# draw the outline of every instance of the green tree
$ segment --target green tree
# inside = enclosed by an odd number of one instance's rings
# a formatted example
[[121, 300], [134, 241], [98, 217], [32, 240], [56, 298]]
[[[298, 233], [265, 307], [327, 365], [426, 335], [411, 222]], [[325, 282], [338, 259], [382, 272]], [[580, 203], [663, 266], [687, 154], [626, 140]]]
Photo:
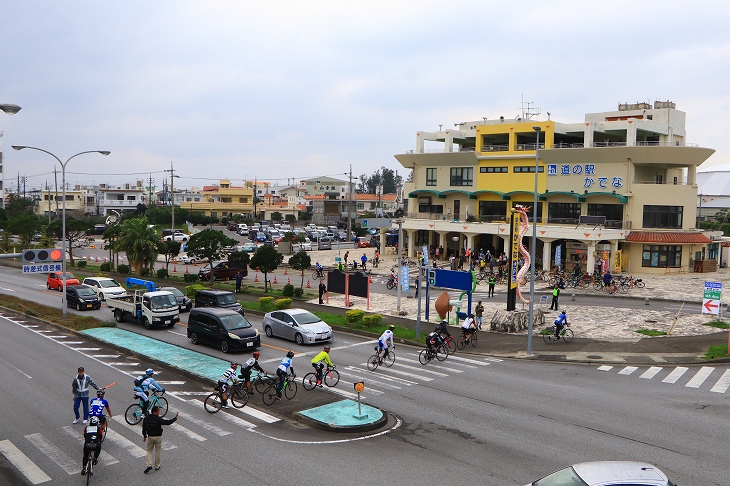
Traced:
[[118, 241], [118, 251], [125, 251], [130, 265], [137, 273], [142, 274], [142, 268], [152, 269], [158, 255], [157, 248], [159, 237], [153, 228], [148, 228], [148, 220], [144, 218], [127, 219], [122, 223]]
[[235, 251], [228, 255], [228, 262], [239, 262], [245, 264], [243, 265], [248, 265], [250, 262], [250, 256], [247, 252]]
[[18, 236], [22, 245], [26, 245], [31, 242], [34, 234], [40, 230], [41, 226], [41, 221], [36, 215], [30, 214], [19, 213], [7, 222], [6, 226], [9, 231]]
[[115, 259], [118, 263], [118, 255], [119, 251], [118, 246], [119, 246], [118, 242], [121, 231], [121, 226], [119, 225], [108, 227], [102, 235], [102, 238], [104, 241], [105, 246], [109, 254], [110, 269], [113, 270], [115, 267]]
[[288, 241], [292, 243], [293, 244], [297, 243], [301, 243], [305, 241], [306, 234], [303, 232], [301, 232], [297, 234], [292, 231], [287, 231], [283, 236], [283, 241]]
[[163, 254], [165, 261], [165, 268], [169, 275], [169, 264], [170, 260], [171, 260], [179, 255], [182, 245], [180, 242], [172, 241], [157, 241], [157, 250], [158, 254]]
[[282, 220], [282, 216], [281, 212], [277, 211], [274, 211], [271, 216], [272, 221], [280, 221]]
[[362, 174], [359, 179], [360, 181], [357, 187], [357, 192], [360, 193], [375, 194], [377, 186], [381, 184], [383, 185], [383, 194], [392, 194], [397, 192], [397, 188], [402, 185], [403, 181], [402, 176], [396, 174], [394, 170], [383, 167], [382, 166], [381, 169], [377, 171], [369, 177], [366, 174]]
[[253, 269], [257, 269], [262, 272], [264, 276], [265, 286], [264, 292], [268, 292], [268, 281], [267, 274], [277, 269], [279, 265], [283, 262], [283, 255], [277, 251], [273, 246], [260, 246], [251, 259], [249, 266]]
[[311, 221], [312, 218], [312, 214], [306, 211], [299, 211], [298, 216], [298, 220], [301, 221]]
[[136, 207], [136, 215], [140, 217], [144, 217], [147, 210], [147, 206], [143, 203], [138, 203]]
[[291, 223], [292, 227], [294, 227], [294, 223], [296, 222], [296, 216], [293, 214], [288, 214], [285, 216], [285, 220], [290, 223]]
[[[88, 240], [88, 232], [92, 227], [92, 222], [66, 217], [66, 244], [69, 257], [70, 265], [74, 266], [73, 253], [73, 249], [82, 247], [84, 243]], [[47, 232], [55, 236], [56, 239], [61, 240], [63, 231], [62, 228], [62, 220], [58, 219], [49, 225]]]
[[223, 247], [237, 244], [237, 241], [226, 236], [219, 230], [206, 229], [191, 236], [187, 244], [187, 254], [200, 259], [206, 258], [210, 261], [218, 260], [222, 258], [223, 254]]
[[311, 266], [311, 258], [307, 252], [303, 250], [301, 250], [291, 257], [288, 262], [291, 268], [301, 272], [301, 280], [300, 289], [303, 289], [304, 271], [308, 270]]

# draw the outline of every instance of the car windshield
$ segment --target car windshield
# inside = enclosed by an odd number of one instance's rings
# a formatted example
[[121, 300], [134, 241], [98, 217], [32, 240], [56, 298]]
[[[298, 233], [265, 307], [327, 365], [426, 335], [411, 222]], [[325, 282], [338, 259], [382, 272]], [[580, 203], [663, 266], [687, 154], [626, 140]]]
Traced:
[[171, 308], [177, 308], [178, 306], [177, 300], [175, 298], [172, 294], [167, 294], [163, 295], [157, 295], [151, 297], [151, 310], [159, 310]]
[[219, 304], [235, 304], [237, 301], [235, 295], [231, 293], [232, 294], [226, 294], [218, 296], [218, 300]]
[[572, 467], [568, 467], [563, 469], [532, 483], [532, 486], [588, 486], [576, 473]]
[[321, 322], [321, 319], [313, 314], [308, 312], [300, 313], [292, 316], [300, 325], [304, 325], [319, 322]]
[[233, 330], [244, 329], [252, 327], [251, 323], [239, 314], [234, 314], [232, 315], [220, 316], [221, 321], [226, 330], [231, 331]]
[[82, 297], [95, 296], [95, 292], [91, 288], [87, 287], [81, 287], [76, 289], [78, 295]]
[[106, 288], [119, 287], [121, 286], [117, 281], [113, 280], [100, 280], [99, 283], [101, 288]]
[[[76, 278], [72, 273], [68, 272], [67, 271], [65, 275], [67, 280], [72, 279], [76, 279]], [[63, 274], [59, 274], [59, 279], [61, 279], [63, 278]]]
[[183, 293], [183, 292], [176, 288], [172, 287], [163, 289], [170, 292], [177, 297], [182, 297], [186, 296]]

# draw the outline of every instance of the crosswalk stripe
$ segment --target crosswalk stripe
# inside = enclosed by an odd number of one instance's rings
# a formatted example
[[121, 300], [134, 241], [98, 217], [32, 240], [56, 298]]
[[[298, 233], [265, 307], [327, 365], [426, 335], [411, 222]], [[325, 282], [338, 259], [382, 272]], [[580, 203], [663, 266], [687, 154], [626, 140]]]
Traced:
[[70, 336], [62, 335], [48, 335], [47, 337], [55, 339], [65, 339], [69, 337]]
[[75, 348], [71, 347], [70, 349], [72, 349], [76, 351], [98, 351], [102, 349], [100, 348]]
[[612, 366], [607, 365], [603, 365], [597, 368], [598, 371], [608, 371], [612, 369], [614, 367]]
[[187, 382], [185, 381], [157, 381], [158, 384], [169, 385], [183, 385]]
[[[413, 381], [407, 380], [403, 378], [397, 377], [387, 376], [381, 373], [377, 371], [368, 372], [379, 377], [378, 378], [389, 381], [408, 386], [419, 384]], [[353, 371], [360, 372], [365, 372], [362, 369], [351, 366], [347, 366], [346, 369]]]
[[107, 365], [114, 366], [138, 366], [139, 364], [140, 363], [132, 362], [114, 362], [110, 363], [106, 363]]
[[[419, 363], [419, 367], [415, 367], [407, 365], [400, 363], [395, 363], [395, 367], [398, 369], [404, 368], [408, 370], [412, 370], [417, 372], [428, 373], [441, 377], [445, 377], [450, 376], [446, 373], [444, 373], [430, 369], [428, 369], [424, 366]], [[362, 365], [366, 367], [366, 363]], [[443, 369], [440, 366], [439, 369]], [[404, 361], [406, 360], [401, 360]]]
[[[325, 388], [330, 392], [339, 395], [352, 399], [357, 399], [358, 395], [357, 394], [352, 392], [348, 392], [344, 390], [339, 389], [335, 387], [323, 387]], [[366, 399], [365, 395], [361, 395], [360, 398], [362, 399]], [[368, 390], [371, 391], [373, 390]]]
[[97, 358], [117, 358], [121, 355], [92, 355], [92, 357]]
[[[138, 458], [146, 456], [146, 451], [128, 439], [116, 432], [110, 427], [107, 431], [107, 435], [105, 441], [109, 441], [119, 447], [123, 449], [135, 458]], [[141, 437], [141, 428], [139, 432]]]
[[274, 423], [280, 421], [279, 418], [254, 408], [248, 406], [244, 406], [244, 407], [236, 410], [243, 413], [267, 423]]
[[[223, 410], [222, 410], [214, 414], [214, 415], [243, 428], [248, 429], [257, 427], [252, 423], [230, 414]], [[204, 407], [204, 402], [201, 400], [196, 399], [190, 401], [199, 403], [201, 407]]]
[[196, 418], [186, 412], [180, 411], [179, 414], [184, 418], [206, 430], [215, 434], [219, 436], [224, 436], [229, 435], [232, 433], [216, 426], [206, 421]]
[[185, 392], [181, 392], [177, 391], [174, 392], [170, 391], [166, 391], [166, 394], [174, 396], [191, 396], [195, 395], [200, 396], [205, 396], [210, 394], [210, 391]]
[[67, 345], [72, 345], [84, 344], [84, 342], [80, 341], [64, 341], [63, 343]]
[[685, 367], [680, 367], [678, 366], [666, 377], [661, 381], [664, 383], [668, 383], [673, 384], [687, 372], [689, 368]]
[[[118, 415], [113, 418], [116, 422], [120, 424], [134, 433], [141, 435], [141, 430], [142, 426], [141, 423], [135, 426], [128, 424], [122, 416]], [[168, 450], [175, 449], [178, 447], [168, 441], [164, 441], [162, 446], [163, 450]], [[111, 430], [112, 429], [107, 429], [107, 438]], [[189, 432], [193, 433], [192, 431]]]
[[651, 379], [663, 369], [663, 367], [657, 367], [653, 366], [649, 368], [644, 372], [644, 373], [639, 376], [639, 378], [647, 379]]
[[402, 387], [383, 382], [373, 379], [368, 375], [347, 372], [340, 369], [340, 374], [343, 376], [350, 377], [360, 381], [368, 380], [368, 385], [374, 384], [377, 386], [382, 386], [400, 390]]
[[703, 366], [690, 380], [684, 387], [699, 388], [709, 376], [713, 372], [714, 368], [705, 366]]
[[[387, 372], [405, 376], [423, 381], [433, 381], [433, 378], [428, 377], [414, 374], [396, 369], [393, 369], [392, 367], [387, 369]], [[386, 370], [384, 370], [380, 372], [382, 373]]]
[[479, 361], [472, 359], [465, 358], [457, 356], [450, 354], [448, 359], [456, 360], [456, 361], [474, 364], [480, 366], [488, 366], [492, 363], [487, 362]]
[[[78, 443], [82, 445], [84, 444], [84, 437], [82, 433], [80, 433], [79, 429], [75, 429], [70, 426], [66, 426], [62, 428], [63, 431], [72, 437], [76, 438]], [[99, 462], [103, 465], [109, 465], [114, 464], [120, 462], [108, 453], [102, 448], [99, 458]]]
[[51, 478], [13, 444], [8, 440], [0, 440], [0, 453], [24, 475], [32, 484], [40, 484], [51, 480]]
[[40, 433], [35, 433], [24, 436], [28, 440], [42, 452], [57, 465], [65, 471], [69, 475], [77, 473], [80, 471], [79, 465], [69, 456], [62, 451], [47, 439]]
[[[423, 365], [421, 365], [419, 361], [414, 359], [414, 360], [409, 359], [405, 358], [398, 358], [395, 364], [397, 367], [400, 363], [404, 362], [414, 364], [420, 365], [414, 369], [424, 369]], [[438, 369], [456, 373], [462, 373], [463, 370], [445, 367], [440, 364], [439, 365]]]
[[711, 392], [721, 393], [725, 393], [725, 392], [730, 386], [730, 369], [725, 371], [721, 377], [712, 388]]
[[631, 374], [639, 368], [637, 367], [631, 366], [627, 366], [618, 372], [618, 374], [625, 375], [629, 375]]

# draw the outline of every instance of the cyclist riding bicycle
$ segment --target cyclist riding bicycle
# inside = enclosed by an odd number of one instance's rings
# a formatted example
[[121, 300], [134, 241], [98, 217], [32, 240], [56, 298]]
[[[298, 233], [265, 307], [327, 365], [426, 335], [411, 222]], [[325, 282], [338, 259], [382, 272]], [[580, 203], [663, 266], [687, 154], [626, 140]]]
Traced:
[[239, 378], [243, 379], [246, 385], [248, 395], [252, 395], [254, 393], [252, 388], [251, 379], [251, 372], [254, 368], [259, 372], [265, 374], [266, 372], [262, 369], [258, 363], [258, 360], [260, 356], [259, 352], [256, 351], [252, 353], [252, 358], [248, 359], [242, 366], [241, 374], [239, 374]]
[[384, 350], [383, 358], [389, 355], [388, 339], [390, 341], [390, 347], [394, 347], [394, 333], [393, 331], [396, 326], [392, 325], [378, 338], [378, 352], [379, 354]]
[[470, 341], [473, 335], [476, 331], [476, 327], [474, 319], [474, 314], [472, 313], [464, 320], [461, 326], [462, 328], [462, 332], [465, 338], [465, 342], [467, 345]]
[[164, 389], [157, 384], [155, 380], [151, 377], [154, 373], [154, 369], [148, 368], [145, 373], [134, 380], [134, 386], [135, 395], [141, 399], [143, 403], [143, 414], [147, 415], [149, 406], [149, 398], [150, 390], [155, 390], [164, 392]]
[[568, 324], [567, 319], [566, 311], [562, 310], [561, 312], [554, 322], [555, 326], [555, 336], [558, 340], [561, 332], [564, 326]]
[[86, 468], [88, 461], [88, 457], [89, 451], [93, 451], [94, 455], [91, 464], [96, 465], [101, 451], [102, 431], [98, 416], [91, 416], [89, 419], [89, 424], [84, 429], [84, 435], [83, 458], [81, 474], [83, 477], [86, 473]]
[[443, 320], [437, 325], [436, 329], [439, 333], [446, 336], [447, 337], [451, 338], [452, 336], [449, 331], [448, 329], [447, 320]]
[[312, 366], [315, 368], [315, 372], [317, 380], [317, 386], [321, 388], [322, 386], [321, 382], [322, 382], [323, 369], [325, 365], [335, 367], [331, 360], [329, 356], [330, 346], [325, 346], [323, 351], [316, 355], [311, 361]]
[[222, 397], [222, 407], [228, 408], [227, 404], [228, 392], [228, 382], [231, 381], [236, 384], [238, 381], [236, 378], [236, 370], [238, 366], [238, 363], [232, 362], [229, 369], [224, 372], [218, 380], [218, 384]]
[[430, 333], [429, 333], [426, 339], [427, 348], [430, 353], [434, 353], [437, 348], [444, 342], [442, 337], [438, 326]]
[[99, 421], [102, 428], [105, 429], [107, 425], [107, 420], [103, 413], [105, 408], [108, 413], [109, 417], [112, 418], [112, 415], [108, 401], [104, 399], [105, 392], [104, 388], [97, 391], [97, 398], [93, 399], [90, 403], [90, 409], [89, 413], [90, 417], [97, 417]]
[[315, 270], [316, 272], [318, 277], [322, 277], [323, 275], [323, 269], [322, 265], [318, 262], [316, 262], [315, 266]]
[[281, 398], [283, 386], [285, 382], [288, 371], [291, 370], [292, 378], [296, 378], [293, 366], [293, 360], [294, 354], [292, 351], [288, 351], [285, 357], [281, 361], [276, 371], [279, 381], [276, 391], [276, 399], [280, 400]]

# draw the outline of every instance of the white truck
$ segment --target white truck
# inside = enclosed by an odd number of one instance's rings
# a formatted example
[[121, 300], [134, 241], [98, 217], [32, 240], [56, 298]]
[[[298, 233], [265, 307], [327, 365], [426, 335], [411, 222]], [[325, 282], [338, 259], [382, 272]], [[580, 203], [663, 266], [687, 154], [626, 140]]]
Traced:
[[168, 291], [156, 291], [155, 282], [129, 277], [125, 280], [128, 288], [132, 285], [140, 285], [146, 287], [147, 291], [135, 290], [134, 294], [120, 297], [107, 297], [107, 305], [118, 323], [123, 323], [126, 319], [142, 323], [147, 330], [157, 326], [164, 326], [173, 327], [175, 323], [180, 321], [179, 312], [179, 305], [174, 294]]

